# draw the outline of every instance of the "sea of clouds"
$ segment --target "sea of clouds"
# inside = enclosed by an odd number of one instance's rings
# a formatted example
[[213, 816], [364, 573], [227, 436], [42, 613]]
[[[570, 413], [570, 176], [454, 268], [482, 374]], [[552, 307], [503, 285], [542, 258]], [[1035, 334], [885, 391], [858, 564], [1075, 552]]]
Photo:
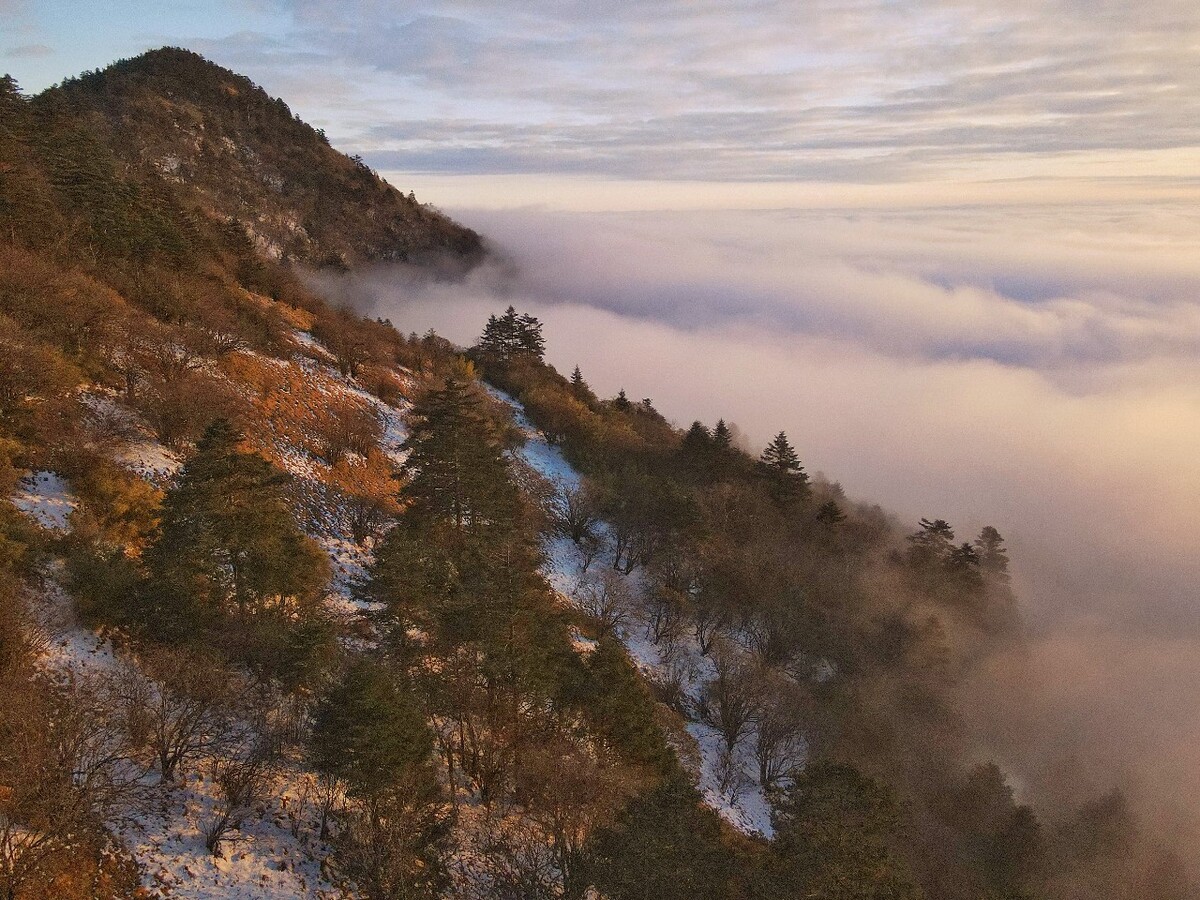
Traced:
[[1013, 769], [1027, 795], [1067, 764], [1102, 789], [1115, 783], [1156, 798], [1155, 815], [1182, 818], [1200, 803], [1200, 382], [1200, 218], [1188, 208], [1159, 205], [1151, 209], [1001, 207], [926, 210], [597, 213], [455, 211], [491, 238], [502, 260], [454, 281], [429, 283], [392, 268], [326, 286], [366, 311], [418, 332], [431, 328], [464, 345], [473, 342], [487, 316], [510, 303], [544, 320], [549, 360], [566, 373], [577, 363], [597, 393], [646, 397], [675, 422], [733, 420], [754, 448], [785, 428], [809, 469], [840, 481], [852, 497], [880, 503], [913, 525], [920, 516], [947, 518], [966, 540], [988, 523], [1007, 537], [1030, 638], [1022, 651], [998, 657], [971, 685], [967, 709], [983, 748]]

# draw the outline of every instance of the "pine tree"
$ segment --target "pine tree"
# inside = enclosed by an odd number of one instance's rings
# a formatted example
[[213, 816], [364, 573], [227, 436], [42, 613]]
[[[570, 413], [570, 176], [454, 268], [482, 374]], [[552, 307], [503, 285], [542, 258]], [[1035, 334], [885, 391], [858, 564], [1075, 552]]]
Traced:
[[531, 315], [525, 314], [518, 319], [517, 336], [517, 351], [528, 353], [540, 360], [544, 357], [545, 341], [542, 332], [542, 325], [540, 321]]
[[1008, 571], [1009, 561], [1003, 538], [995, 527], [985, 526], [974, 543], [978, 556], [980, 568], [990, 577], [1001, 582], [1008, 582], [1010, 578]]
[[918, 900], [922, 896], [906, 866], [889, 849], [899, 832], [901, 818], [895, 801], [887, 787], [850, 767], [826, 762], [809, 763], [791, 788], [778, 800], [773, 816], [776, 832], [763, 889], [755, 895], [769, 898], [828, 897], [843, 900]]
[[830, 528], [834, 528], [847, 518], [835, 500], [828, 500], [821, 505], [818, 509], [815, 516], [816, 520]]
[[712, 450], [712, 436], [707, 427], [697, 420], [693, 422], [680, 443], [680, 455], [687, 466], [693, 469], [698, 469], [706, 462]]
[[456, 533], [482, 529], [511, 521], [516, 512], [517, 494], [508, 477], [508, 466], [498, 439], [478, 397], [463, 380], [448, 377], [441, 389], [428, 391], [414, 406], [410, 416], [410, 434], [405, 444], [409, 454], [405, 466], [411, 478], [403, 493], [413, 506], [412, 515], [450, 524]]
[[622, 412], [627, 412], [632, 409], [632, 404], [627, 397], [623, 387], [619, 392], [617, 396], [612, 402], [614, 408]]
[[582, 398], [587, 388], [587, 386], [579, 366], [575, 365], [571, 375], [570, 384], [571, 382], [572, 391], [577, 398]]
[[770, 492], [777, 503], [787, 505], [797, 500], [807, 497], [809, 491], [808, 478], [801, 465], [798, 456], [782, 430], [764, 450], [759, 461], [759, 468], [768, 479]]
[[364, 657], [354, 663], [317, 709], [312, 738], [314, 761], [320, 771], [344, 779], [352, 793], [366, 795], [387, 789], [409, 769], [424, 767], [433, 750], [433, 739], [416, 698], [379, 665]]
[[511, 304], [501, 317], [489, 316], [483, 333], [476, 347], [483, 353], [506, 362], [521, 354], [526, 354], [541, 360], [544, 354], [545, 342], [541, 332], [543, 324], [530, 314], [519, 315]]
[[195, 456], [184, 466], [177, 484], [165, 497], [158, 533], [146, 556], [147, 566], [163, 597], [184, 604], [184, 612], [199, 613], [202, 618], [234, 611], [241, 615], [271, 609], [286, 613], [292, 605], [316, 600], [328, 577], [328, 562], [318, 547], [298, 528], [283, 489], [289, 478], [259, 455], [238, 449], [243, 437], [226, 419], [211, 424], [198, 444]]
[[732, 447], [732, 432], [722, 417], [716, 424], [712, 433], [712, 442], [714, 447], [718, 452], [730, 450]]
[[940, 519], [932, 520], [922, 518], [919, 522], [920, 530], [906, 537], [909, 543], [908, 562], [916, 568], [927, 568], [943, 564], [949, 559], [954, 547], [954, 531], [948, 522]]

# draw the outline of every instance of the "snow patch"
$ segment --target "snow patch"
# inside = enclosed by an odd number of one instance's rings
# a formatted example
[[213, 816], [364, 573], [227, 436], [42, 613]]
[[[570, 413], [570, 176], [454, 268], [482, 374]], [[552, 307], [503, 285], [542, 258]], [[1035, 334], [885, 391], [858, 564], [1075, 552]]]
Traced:
[[[615, 573], [624, 582], [634, 603], [628, 621], [615, 629], [636, 668], [651, 682], [675, 686], [681, 694], [680, 702], [688, 718], [687, 731], [696, 744], [695, 776], [704, 801], [728, 822], [743, 832], [772, 838], [771, 807], [758, 778], [758, 769], [751, 752], [756, 735], [747, 735], [731, 755], [725, 753], [724, 742], [717, 730], [700, 720], [697, 714], [705, 684], [717, 677], [713, 661], [703, 653], [687, 628], [671, 649], [670, 659], [665, 659], [661, 648], [651, 640], [648, 628], [642, 623], [640, 605], [646, 591], [640, 568], [631, 574]], [[557, 448], [550, 445], [528, 420], [518, 402], [501, 391], [490, 389], [493, 396], [512, 407], [518, 427], [525, 433], [527, 442], [518, 454], [533, 469], [558, 486], [579, 487], [582, 479]], [[578, 548], [566, 537], [552, 537], [546, 541], [543, 575], [566, 602], [571, 603], [585, 574]], [[591, 561], [589, 572], [612, 564], [611, 551]], [[602, 522], [596, 531], [602, 540], [608, 543], [609, 533]], [[582, 648], [573, 640], [577, 651], [584, 652]]]
[[53, 531], [62, 533], [68, 530], [68, 518], [78, 505], [76, 498], [71, 494], [66, 480], [56, 473], [47, 471], [39, 471], [22, 478], [11, 500], [16, 507], [36, 521], [38, 525]]
[[556, 486], [578, 489], [581, 484], [581, 477], [568, 462], [560, 449], [549, 442], [543, 433], [532, 424], [520, 403], [508, 394], [493, 387], [484, 385], [489, 394], [512, 409], [516, 426], [525, 438], [525, 445], [518, 450], [518, 454], [533, 470]]
[[117, 461], [151, 484], [161, 485], [166, 484], [179, 472], [183, 464], [178, 454], [156, 441], [150, 440], [140, 440], [131, 442], [117, 453]]
[[222, 857], [215, 857], [206, 849], [203, 828], [213, 817], [219, 801], [215, 783], [201, 771], [189, 773], [180, 786], [165, 787], [148, 812], [120, 828], [119, 833], [144, 869], [143, 887], [164, 897], [201, 900], [284, 900], [301, 897], [329, 900], [353, 896], [324, 876], [324, 861], [330, 850], [320, 839], [314, 774], [288, 767], [276, 774], [270, 799], [222, 843]]

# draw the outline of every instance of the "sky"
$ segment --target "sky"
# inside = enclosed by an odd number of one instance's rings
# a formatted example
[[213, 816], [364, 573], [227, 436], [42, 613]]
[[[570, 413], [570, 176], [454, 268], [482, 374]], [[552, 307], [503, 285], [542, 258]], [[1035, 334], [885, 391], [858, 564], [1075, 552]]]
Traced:
[[[989, 523], [1007, 535], [1032, 639], [1026, 658], [1001, 661], [979, 689], [980, 730], [1019, 775], [1078, 751], [1182, 807], [1200, 808], [1200, 318], [1200, 6], [1193, 0], [1030, 0], [1008, 5], [986, 0], [645, 0], [638, 2], [431, 0], [416, 4], [370, 0], [246, 0], [105, 2], [0, 0], [0, 64], [29, 91], [161, 44], [185, 45], [259, 82], [348, 153], [359, 153], [393, 183], [480, 229], [514, 266], [480, 268], [463, 284], [425, 285], [391, 269], [327, 287], [408, 328], [470, 342], [488, 313], [513, 301], [545, 320], [551, 361], [567, 369], [577, 363], [600, 392], [648, 396], [675, 421], [734, 419], [754, 447], [786, 428], [809, 466], [913, 523], [920, 516], [948, 517], [965, 539]], [[1018, 724], [984, 700], [1026, 690], [1044, 761], [1015, 746]]]
[[590, 208], [707, 208], [984, 202], [1075, 201], [1197, 195], [1196, 152], [1200, 112], [1200, 7], [1190, 0], [1032, 0], [1000, 5], [984, 0], [721, 0], [647, 0], [643, 2], [428, 0], [421, 2], [290, 0], [0, 0], [4, 21], [0, 61], [29, 90], [39, 90], [73, 73], [162, 44], [184, 44], [256, 80], [348, 148], [446, 206], [565, 205]]

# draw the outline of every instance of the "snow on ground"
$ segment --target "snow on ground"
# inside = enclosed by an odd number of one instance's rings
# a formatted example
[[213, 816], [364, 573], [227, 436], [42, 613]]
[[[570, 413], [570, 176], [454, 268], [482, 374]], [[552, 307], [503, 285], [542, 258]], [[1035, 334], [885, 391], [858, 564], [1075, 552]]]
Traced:
[[[150, 803], [112, 824], [142, 869], [142, 880], [149, 896], [172, 900], [287, 900], [301, 897], [331, 900], [352, 895], [323, 876], [324, 862], [331, 850], [319, 840], [316, 775], [293, 763], [283, 763], [273, 777], [268, 799], [253, 810], [239, 829], [232, 831], [224, 846], [223, 858], [214, 858], [205, 847], [203, 828], [213, 817], [219, 798], [215, 784], [201, 765], [178, 784], [158, 783], [153, 773], [144, 778], [151, 795]], [[43, 575], [29, 600], [30, 611], [44, 639], [39, 664], [54, 678], [77, 683], [82, 679], [114, 673], [122, 658], [110, 642], [78, 623], [71, 600], [58, 583], [61, 568], [52, 566]]]
[[[377, 605], [355, 599], [354, 588], [367, 578], [367, 570], [373, 559], [373, 546], [362, 546], [350, 538], [340, 512], [332, 502], [321, 475], [321, 463], [299, 448], [277, 443], [276, 448], [284, 465], [293, 476], [307, 483], [313, 496], [323, 501], [310, 530], [310, 534], [328, 553], [332, 567], [332, 579], [326, 602], [333, 615], [346, 625], [361, 623], [364, 615], [375, 610]], [[379, 444], [383, 452], [399, 467], [407, 455], [402, 446], [408, 435], [403, 416], [409, 405], [406, 401], [391, 405], [365, 390], [333, 365], [335, 358], [317, 339], [307, 332], [297, 331], [291, 336], [312, 355], [298, 361], [299, 365], [313, 376], [312, 385], [320, 394], [351, 396], [369, 405], [378, 417], [382, 428]], [[397, 368], [396, 374], [404, 383], [412, 380], [408, 374]]]
[[543, 433], [531, 423], [519, 402], [506, 393], [490, 386], [485, 386], [489, 394], [512, 409], [516, 425], [525, 437], [526, 443], [518, 452], [520, 456], [528, 465], [554, 485], [577, 489], [581, 483], [580, 476], [567, 461], [559, 448], [550, 444]]
[[155, 439], [152, 429], [136, 412], [120, 402], [116, 392], [97, 387], [81, 393], [80, 398], [87, 411], [90, 423], [98, 433], [119, 440], [119, 445], [114, 454], [115, 461], [145, 480], [160, 487], [166, 485], [182, 466], [180, 456]]
[[118, 452], [117, 460], [140, 477], [153, 484], [161, 486], [169, 482], [182, 467], [182, 461], [177, 454], [155, 440], [145, 439], [132, 441]]
[[47, 471], [38, 471], [21, 479], [15, 492], [11, 499], [13, 504], [36, 521], [38, 525], [53, 531], [64, 532], [68, 529], [68, 518], [78, 504], [70, 491], [66, 480], [56, 473]]
[[[757, 766], [752, 755], [754, 735], [747, 736], [733, 753], [732, 776], [722, 770], [729, 767], [724, 757], [724, 742], [715, 728], [699, 720], [697, 713], [704, 684], [717, 676], [711, 659], [702, 653], [690, 632], [675, 643], [671, 661], [664, 660], [660, 648], [647, 636], [647, 630], [635, 614], [628, 623], [616, 629], [636, 667], [651, 681], [678, 683], [689, 720], [686, 731], [696, 741], [698, 786], [707, 804], [741, 831], [771, 837], [770, 805], [758, 780]], [[502, 391], [489, 387], [489, 393], [512, 408], [517, 425], [527, 440], [518, 453], [521, 460], [557, 487], [579, 488], [582, 480], [557, 447], [551, 445], [529, 420], [519, 402]], [[571, 540], [559, 537], [547, 541], [543, 573], [552, 586], [569, 601], [575, 593], [584, 574], [579, 553]], [[640, 570], [621, 576], [635, 599], [645, 595]], [[612, 564], [610, 557], [593, 560], [590, 571]], [[577, 641], [576, 650], [586, 652]]]
[[40, 663], [44, 670], [64, 680], [111, 672], [117, 666], [117, 656], [110, 642], [78, 623], [73, 602], [60, 585], [61, 564], [52, 564], [41, 575], [27, 600], [27, 608], [42, 637]]
[[329, 363], [336, 363], [336, 357], [318, 340], [310, 332], [297, 330], [292, 333], [291, 337], [301, 348], [310, 352], [324, 362]]
[[213, 780], [202, 765], [187, 774], [182, 783], [161, 791], [146, 813], [120, 827], [118, 832], [144, 868], [143, 887], [171, 900], [285, 900], [289, 898], [340, 898], [352, 896], [323, 876], [323, 861], [330, 851], [319, 839], [319, 815], [314, 799], [317, 793], [314, 775], [286, 765], [274, 777], [269, 800], [256, 809], [239, 830], [233, 831], [222, 845], [222, 857], [214, 857], [205, 847], [204, 826], [213, 819], [219, 800]]

